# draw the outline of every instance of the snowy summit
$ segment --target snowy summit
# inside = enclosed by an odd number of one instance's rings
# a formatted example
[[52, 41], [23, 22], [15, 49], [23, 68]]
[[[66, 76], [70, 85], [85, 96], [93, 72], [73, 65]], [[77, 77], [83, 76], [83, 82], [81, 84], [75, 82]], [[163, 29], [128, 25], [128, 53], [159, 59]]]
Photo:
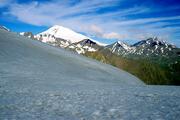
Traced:
[[78, 42], [84, 39], [88, 39], [89, 38], [72, 30], [68, 28], [62, 26], [56, 25], [54, 25], [54, 26], [43, 32], [38, 34], [37, 36], [42, 35], [42, 36], [44, 35], [48, 35], [46, 36], [50, 35], [54, 36], [56, 38], [60, 38], [66, 40], [67, 40], [72, 43]]

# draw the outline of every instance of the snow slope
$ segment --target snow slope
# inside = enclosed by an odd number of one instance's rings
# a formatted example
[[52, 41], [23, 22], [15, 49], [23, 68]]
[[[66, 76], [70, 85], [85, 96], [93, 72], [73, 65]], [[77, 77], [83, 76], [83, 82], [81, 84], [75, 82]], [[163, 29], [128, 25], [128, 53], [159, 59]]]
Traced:
[[139, 79], [128, 73], [113, 67], [79, 55], [57, 48], [45, 44], [38, 41], [35, 41], [19, 35], [2, 30], [0, 30], [0, 106], [0, 119], [2, 120], [6, 119], [31, 120], [38, 120], [40, 119], [47, 120], [108, 120], [112, 119], [116, 120], [123, 119], [138, 119], [169, 119], [174, 120], [180, 118], [180, 96], [179, 87], [148, 86], [145, 86]]
[[[26, 37], [17, 36], [16, 34], [8, 33], [4, 33], [4, 31], [1, 31], [1, 44], [0, 51], [1, 55], [0, 58], [2, 65], [8, 64], [6, 67], [1, 66], [1, 68], [14, 70], [17, 66], [19, 70], [12, 71], [12, 74], [17, 74], [21, 75], [26, 78], [34, 76], [36, 78], [41, 77], [47, 80], [51, 79], [51, 81], [59, 79], [63, 82], [67, 84], [71, 81], [71, 83], [78, 84], [82, 84], [82, 80], [93, 84], [97, 82], [97, 81], [104, 84], [107, 82], [107, 84], [112, 83], [118, 83], [127, 84], [131, 85], [142, 84], [142, 82], [134, 76], [131, 75], [123, 71], [110, 66], [82, 56], [78, 56], [75, 54], [70, 52], [63, 49], [53, 47], [40, 42], [25, 38]], [[128, 76], [122, 79], [121, 76]]]

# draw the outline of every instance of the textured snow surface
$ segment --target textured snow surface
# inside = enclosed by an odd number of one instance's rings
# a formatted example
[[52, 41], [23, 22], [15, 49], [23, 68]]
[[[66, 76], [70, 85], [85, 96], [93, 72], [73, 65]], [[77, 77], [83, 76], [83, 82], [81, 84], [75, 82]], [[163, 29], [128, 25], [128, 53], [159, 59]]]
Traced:
[[45, 119], [54, 120], [117, 120], [167, 120], [178, 120], [180, 117], [180, 95], [178, 87], [153, 87], [155, 86], [147, 87], [135, 87], [127, 86], [129, 87], [121, 86], [114, 86], [110, 85], [104, 86], [75, 86], [63, 87], [60, 83], [58, 88], [50, 88], [52, 89], [44, 88], [32, 87], [30, 83], [30, 86], [16, 88], [11, 86], [2, 87], [0, 93], [0, 117], [2, 120], [6, 118], [7, 119], [29, 120], [33, 119], [36, 120], [40, 119], [47, 120]]
[[180, 118], [180, 87], [156, 86], [146, 86], [138, 79], [130, 74], [116, 68], [76, 54], [41, 43], [41, 42], [32, 40], [6, 31], [0, 30], [0, 120], [11, 120], [15, 119], [20, 120], [67, 120], [132, 120], [136, 119], [139, 120], [165, 120], [175, 120]]

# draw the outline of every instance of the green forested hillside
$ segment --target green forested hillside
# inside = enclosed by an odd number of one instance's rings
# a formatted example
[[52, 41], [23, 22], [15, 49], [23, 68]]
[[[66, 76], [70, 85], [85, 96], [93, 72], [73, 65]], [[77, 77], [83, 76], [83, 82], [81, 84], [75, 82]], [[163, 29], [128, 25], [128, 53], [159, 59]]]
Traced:
[[171, 63], [172, 64], [167, 63], [163, 63], [163, 64], [146, 59], [133, 59], [121, 57], [113, 54], [104, 53], [99, 51], [95, 52], [86, 52], [84, 55], [91, 58], [98, 60], [105, 63], [110, 64], [114, 66], [124, 70], [136, 76], [142, 80], [147, 84], [156, 85], [180, 85], [180, 66], [179, 62]]

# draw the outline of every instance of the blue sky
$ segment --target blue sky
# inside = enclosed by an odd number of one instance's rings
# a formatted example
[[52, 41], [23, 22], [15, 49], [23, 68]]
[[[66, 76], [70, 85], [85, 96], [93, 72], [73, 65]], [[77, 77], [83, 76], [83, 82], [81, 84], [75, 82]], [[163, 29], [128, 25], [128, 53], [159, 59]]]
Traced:
[[180, 0], [68, 0], [35, 0], [37, 1], [29, 0], [0, 0], [0, 25], [3, 25], [9, 28], [13, 31], [19, 32], [24, 31], [31, 31], [35, 34], [44, 30], [56, 24], [64, 26], [92, 37], [102, 42], [107, 43], [111, 43], [117, 40], [124, 41], [131, 44], [137, 41], [151, 37], [157, 36], [160, 39], [162, 39], [174, 44], [180, 48]]

